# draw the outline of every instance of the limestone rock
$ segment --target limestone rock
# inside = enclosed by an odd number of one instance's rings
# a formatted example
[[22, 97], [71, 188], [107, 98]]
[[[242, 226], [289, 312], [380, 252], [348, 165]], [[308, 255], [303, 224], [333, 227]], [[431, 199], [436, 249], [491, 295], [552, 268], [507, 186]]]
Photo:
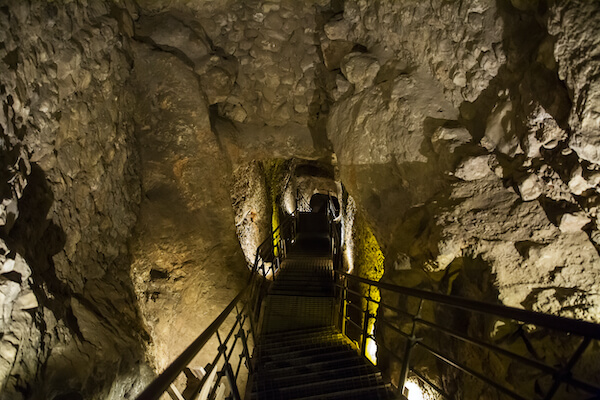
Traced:
[[352, 42], [344, 40], [330, 40], [325, 38], [321, 38], [321, 51], [323, 56], [324, 64], [328, 70], [334, 70], [340, 68], [342, 61], [346, 55], [350, 53], [354, 46]]
[[[522, 272], [533, 271], [538, 277], [544, 277], [544, 280], [538, 280], [533, 286], [539, 288], [548, 288], [544, 290], [536, 290], [523, 301], [525, 305], [535, 310], [557, 314], [570, 317], [595, 321], [599, 320], [597, 314], [585, 312], [590, 309], [597, 309], [599, 299], [588, 294], [598, 289], [598, 273], [596, 269], [588, 267], [600, 262], [597, 252], [593, 251], [593, 246], [584, 232], [577, 231], [563, 234], [546, 246], [535, 246], [529, 249], [526, 255], [526, 263], [527, 269]], [[572, 291], [567, 288], [578, 287], [577, 291]], [[553, 294], [552, 289], [557, 290]]]
[[205, 94], [210, 105], [223, 102], [228, 98], [233, 89], [237, 72], [237, 64], [235, 60], [231, 59], [223, 59], [218, 56], [210, 56], [198, 62], [195, 72], [199, 75], [202, 89]]
[[416, 65], [427, 66], [431, 75], [447, 90], [452, 102], [457, 106], [464, 101], [474, 101], [498, 73], [499, 67], [505, 63], [506, 57], [503, 47], [503, 23], [494, 1], [487, 0], [474, 2], [464, 7], [457, 3], [446, 3], [442, 1], [426, 2], [382, 2], [376, 6], [356, 0], [351, 0], [344, 3], [344, 18], [352, 27], [352, 40], [370, 49], [379, 48], [382, 56], [391, 58], [398, 54], [406, 54]]
[[347, 40], [350, 38], [348, 37], [350, 30], [350, 25], [348, 21], [342, 18], [340, 19], [331, 21], [325, 24], [324, 31], [328, 38], [333, 41], [338, 40]]
[[287, 2], [283, 4], [273, 2], [274, 6], [268, 6], [268, 13], [251, 3], [237, 2], [213, 15], [202, 19], [202, 23], [215, 49], [220, 49], [239, 60], [239, 67], [236, 73], [230, 75], [235, 79], [235, 83], [227, 99], [220, 103], [219, 109], [223, 116], [239, 122], [243, 121], [252, 124], [265, 124], [271, 126], [284, 126], [289, 123], [306, 124], [313, 118], [309, 110], [321, 101], [315, 94], [316, 88], [315, 77], [320, 75], [319, 69], [324, 68], [318, 53], [318, 38], [325, 35], [320, 28], [318, 33], [313, 2]]
[[431, 141], [434, 149], [438, 154], [443, 148], [453, 154], [458, 147], [471, 142], [472, 138], [468, 130], [463, 127], [453, 127], [439, 126], [432, 135]]
[[289, 123], [280, 127], [266, 127], [261, 125], [216, 122], [215, 130], [232, 163], [236, 165], [248, 163], [254, 160], [262, 160], [276, 158], [286, 159], [295, 156], [311, 159], [316, 157], [317, 153], [315, 149], [310, 130], [306, 127], [299, 124]]
[[471, 157], [465, 160], [459, 165], [454, 174], [457, 177], [463, 180], [468, 181], [472, 181], [484, 178], [492, 173], [489, 165], [490, 157], [489, 155], [482, 155], [484, 156]]
[[523, 154], [518, 138], [516, 137], [513, 106], [512, 102], [507, 100], [496, 105], [486, 122], [485, 135], [481, 142], [482, 146], [491, 151], [498, 151], [510, 157], [514, 157], [518, 154]]
[[265, 175], [261, 168], [258, 161], [253, 161], [246, 164], [240, 162], [233, 172], [234, 182], [231, 188], [232, 201], [235, 213], [235, 223], [239, 240], [247, 262], [250, 265], [254, 263], [258, 246], [267, 238], [270, 231], [270, 215], [268, 212], [271, 207], [270, 200], [265, 181]]
[[544, 190], [543, 181], [535, 174], [529, 174], [518, 185], [520, 194], [523, 201], [531, 201], [536, 199], [542, 194]]
[[150, 16], [143, 16], [137, 21], [136, 28], [136, 35], [150, 38], [157, 45], [167, 50], [171, 49], [180, 51], [188, 57], [191, 62], [196, 63], [209, 54], [211, 50], [209, 42], [201, 30], [192, 28], [189, 23], [187, 24], [173, 15], [168, 13], [164, 13]]
[[[434, 83], [429, 75], [417, 73], [412, 75], [400, 75], [391, 82], [384, 82], [374, 87], [355, 94], [337, 103], [330, 114], [327, 128], [329, 138], [332, 142], [340, 163], [346, 165], [382, 164], [390, 162], [394, 158], [400, 163], [425, 161], [426, 157], [421, 152], [425, 134], [421, 128], [423, 119], [432, 116], [453, 120], [457, 117], [457, 113], [441, 93], [440, 87]], [[347, 118], [351, 115], [357, 116], [354, 118]]]
[[443, 222], [445, 217], [444, 237], [453, 238], [463, 238], [468, 242], [468, 237], [476, 237], [482, 240], [491, 241], [507, 241], [511, 242], [524, 240], [543, 241], [554, 238], [558, 230], [551, 224], [538, 202], [522, 202], [518, 195], [504, 187], [499, 179], [482, 180], [462, 182], [454, 185], [451, 198], [461, 201], [458, 205], [452, 209], [438, 221]]
[[[132, 79], [137, 99], [136, 120], [140, 134], [138, 138], [143, 162], [141, 176], [144, 195], [136, 233], [132, 238], [132, 274], [142, 316], [150, 328], [152, 343], [151, 352], [159, 369], [167, 365], [210, 323], [235, 295], [241, 287], [246, 265], [236, 234], [236, 230], [228, 185], [232, 178], [226, 157], [211, 127], [208, 104], [197, 82], [197, 75], [177, 57], [169, 53], [153, 51], [148, 45], [134, 44], [133, 49], [137, 62]], [[193, 312], [200, 303], [211, 305], [202, 313]], [[198, 365], [205, 365], [211, 358], [207, 355], [199, 358]], [[210, 230], [199, 229], [198, 226], [211, 226]], [[88, 313], [81, 312], [82, 317], [88, 321]], [[93, 328], [86, 324], [86, 333]]]
[[561, 142], [567, 140], [567, 135], [565, 131], [559, 127], [554, 118], [539, 104], [528, 116], [526, 122], [530, 132], [528, 139], [528, 145], [527, 147], [528, 157], [538, 157], [540, 147], [543, 147], [547, 149], [553, 149]]
[[572, 214], [568, 213], [560, 216], [559, 229], [563, 232], [576, 232], [581, 230], [585, 226], [591, 222], [590, 218], [588, 218], [585, 214], [581, 213], [576, 213]]
[[595, 49], [600, 46], [600, 39], [596, 33], [600, 26], [600, 3], [579, 1], [553, 6], [551, 17], [548, 22], [548, 30], [551, 35], [557, 35], [557, 40], [554, 47], [554, 52], [559, 68], [559, 77], [564, 80], [573, 94], [572, 107], [569, 122], [573, 132], [568, 145], [577, 152], [578, 157], [600, 165], [600, 119], [598, 112], [598, 108], [600, 104], [600, 82], [597, 78], [600, 67], [595, 59]]
[[36, 297], [32, 290], [28, 290], [21, 293], [15, 302], [14, 307], [18, 310], [27, 310], [32, 309], [38, 307], [38, 302]]
[[[129, 275], [126, 243], [136, 219], [139, 185], [135, 170], [137, 157], [133, 137], [133, 102], [128, 85], [132, 63], [129, 46], [132, 18], [123, 2], [111, 4], [99, 1], [84, 3], [15, 3], [6, 6], [0, 18], [3, 47], [0, 51], [0, 69], [3, 79], [0, 97], [1, 155], [0, 213], [4, 226], [0, 234], [12, 248], [1, 246], [2, 287], [12, 286], [9, 296], [2, 297], [1, 347], [9, 343], [19, 355], [14, 359], [2, 361], [0, 379], [3, 397], [22, 399], [22, 387], [28, 387], [28, 397], [52, 398], [61, 394], [67, 385], [74, 395], [86, 398], [106, 398], [117, 375], [143, 359], [143, 329], [138, 318]], [[76, 326], [66, 327], [72, 297], [78, 297], [93, 310], [93, 324], [105, 323], [110, 329], [96, 334], [119, 351], [118, 362], [110, 352], [103, 354], [75, 334]], [[47, 368], [39, 368], [61, 353], [64, 359], [87, 360], [80, 365], [58, 362]], [[109, 275], [111, 284], [98, 289], [92, 282]], [[37, 269], [35, 283], [31, 279], [31, 269], [26, 259]], [[49, 298], [57, 307], [44, 307]], [[66, 370], [71, 370], [71, 377], [59, 376]], [[90, 379], [95, 380], [93, 385], [84, 385]]]
[[344, 57], [341, 66], [341, 70], [347, 80], [355, 86], [355, 91], [359, 92], [372, 86], [380, 69], [380, 66], [376, 58], [360, 53], [351, 53]]
[[589, 183], [583, 176], [583, 171], [581, 166], [577, 166], [572, 172], [568, 184], [569, 188], [571, 192], [577, 195], [581, 195], [587, 190], [594, 187], [594, 185]]
[[18, 217], [19, 213], [18, 209], [17, 200], [13, 198], [1, 200], [3, 201], [0, 204], [0, 226], [3, 226], [6, 232], [10, 231], [15, 222]]
[[333, 93], [333, 97], [336, 101], [340, 100], [343, 96], [350, 92], [351, 88], [352, 90], [352, 85], [340, 74], [336, 74], [336, 88]]

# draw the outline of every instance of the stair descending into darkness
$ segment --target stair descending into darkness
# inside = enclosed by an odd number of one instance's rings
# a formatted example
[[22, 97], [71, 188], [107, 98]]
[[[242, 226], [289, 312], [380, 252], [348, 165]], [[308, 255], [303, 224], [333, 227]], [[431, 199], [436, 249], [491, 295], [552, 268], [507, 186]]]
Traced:
[[331, 399], [395, 399], [390, 385], [385, 382], [376, 367], [358, 353], [357, 347], [334, 327], [334, 313], [335, 307], [333, 267], [327, 217], [326, 213], [299, 213], [296, 242], [284, 261], [263, 303], [260, 339], [255, 349], [253, 360], [254, 370], [249, 388], [251, 392], [247, 397], [253, 400], [306, 399], [322, 400]]

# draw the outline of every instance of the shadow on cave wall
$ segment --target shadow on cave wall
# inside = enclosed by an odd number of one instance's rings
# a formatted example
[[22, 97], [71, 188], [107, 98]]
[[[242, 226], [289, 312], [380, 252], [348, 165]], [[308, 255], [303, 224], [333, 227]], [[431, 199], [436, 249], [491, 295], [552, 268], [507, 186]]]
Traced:
[[[24, 257], [31, 269], [33, 284], [32, 288], [38, 300], [39, 306], [36, 310], [31, 310], [34, 314], [34, 322], [42, 337], [46, 337], [47, 329], [41, 307], [46, 307], [52, 311], [58, 319], [62, 319], [71, 330], [80, 335], [75, 318], [70, 307], [66, 304], [71, 294], [69, 288], [56, 277], [52, 257], [60, 252], [64, 247], [66, 240], [66, 236], [63, 230], [46, 217], [54, 201], [54, 196], [47, 183], [44, 171], [35, 164], [31, 164], [31, 174], [27, 178], [28, 183], [19, 202], [19, 215], [10, 231], [2, 231], [2, 237], [7, 243], [12, 251], [16, 251]], [[18, 388], [27, 398], [34, 394], [33, 382], [26, 382], [18, 381]], [[37, 372], [38, 376], [43, 375], [44, 363], [51, 349], [42, 348]]]
[[[62, 228], [47, 217], [55, 200], [44, 171], [37, 165], [31, 164], [31, 174], [27, 177], [28, 183], [19, 202], [19, 215], [10, 231], [0, 233], [11, 250], [22, 255], [31, 269], [32, 288], [38, 301], [38, 308], [31, 310], [34, 325], [40, 333], [40, 348], [27, 349], [27, 342], [22, 344], [24, 352], [35, 352], [37, 360], [35, 376], [26, 377], [16, 374], [13, 378], [17, 390], [30, 399], [49, 399], [74, 400], [83, 399], [86, 395], [103, 391], [119, 374], [126, 373], [138, 360], [131, 360], [131, 354], [134, 358], [141, 356], [133, 346], [127, 354], [123, 353], [121, 360], [110, 360], [111, 368], [107, 369], [97, 364], [108, 360], [91, 359], [84, 352], [89, 343], [82, 333], [70, 302], [74, 298], [83, 306], [101, 320], [108, 318], [88, 299], [82, 294], [74, 293], [67, 283], [57, 277], [53, 256], [63, 251], [66, 241], [66, 235]], [[72, 346], [61, 342], [55, 330], [46, 325], [48, 311], [43, 309], [49, 309], [56, 319], [61, 321], [80, 345]], [[79, 381], [71, 377], [81, 375], [81, 371], [75, 372], [72, 364], [67, 360], [77, 360], [82, 363], [84, 359], [89, 360], [89, 378], [85, 381]], [[52, 351], [52, 343], [61, 345], [61, 355], [65, 360], [57, 370], [55, 361], [52, 370], [48, 369], [47, 363]], [[135, 338], [119, 338], [132, 346]]]
[[[539, 1], [536, 9], [526, 10], [518, 10], [507, 0], [497, 0], [497, 8], [504, 25], [502, 46], [506, 55], [506, 61], [498, 70], [497, 74], [474, 102], [465, 101], [461, 104], [459, 122], [468, 129], [473, 138], [473, 143], [478, 143], [485, 135], [487, 122], [495, 107], [504, 97], [515, 105], [513, 115], [508, 116], [514, 125], [512, 130], [521, 142], [529, 129], [524, 123], [534, 102], [538, 102], [555, 120], [562, 129], [569, 133], [568, 118], [572, 103], [565, 83], [559, 79], [557, 67], [552, 70], [548, 69], [540, 60], [539, 50], [544, 41], [553, 40], [544, 25], [548, 7], [546, 1]], [[556, 157], [552, 154], [560, 154], [567, 144], [563, 143], [552, 151], [541, 148], [543, 159], [549, 164], [565, 179], [564, 172], [577, 162], [577, 157]], [[514, 177], [521, 177], [527, 173], [523, 166], [526, 156], [519, 153], [513, 158], [496, 151], [497, 159], [502, 168]], [[513, 178], [503, 179], [506, 187], [511, 186], [517, 190], [517, 183]], [[532, 168], [537, 167], [543, 162], [534, 158]], [[549, 202], [541, 205], [545, 209]]]
[[54, 201], [54, 196], [47, 183], [44, 172], [37, 164], [32, 164], [27, 186], [19, 203], [20, 214], [6, 240], [9, 245], [23, 256], [31, 267], [36, 295], [42, 305], [52, 310], [59, 318], [64, 312], [63, 307], [59, 302], [58, 298], [49, 298], [47, 294], [42, 288], [42, 282], [47, 285], [48, 291], [60, 297], [70, 296], [70, 289], [56, 277], [52, 257], [60, 252], [64, 247], [66, 240], [65, 232], [57, 225], [47, 218], [48, 213]]

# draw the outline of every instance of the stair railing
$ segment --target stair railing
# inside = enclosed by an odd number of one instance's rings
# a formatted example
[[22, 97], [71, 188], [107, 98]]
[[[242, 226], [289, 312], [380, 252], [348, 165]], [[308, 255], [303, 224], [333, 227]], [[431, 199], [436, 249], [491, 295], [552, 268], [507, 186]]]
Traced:
[[331, 194], [332, 193], [328, 193], [329, 198], [327, 210], [329, 226], [329, 231], [331, 242], [332, 254], [332, 258], [334, 270], [341, 269], [343, 252], [343, 243], [341, 233], [341, 211], [336, 214], [336, 211]]
[[[455, 399], [453, 395], [434, 382], [421, 371], [414, 354], [417, 350], [421, 352], [420, 359], [426, 354], [433, 356], [437, 363], [445, 364], [447, 369], [472, 377], [508, 397], [521, 400], [528, 398], [528, 394], [522, 394], [524, 387], [489, 377], [485, 371], [476, 369], [441, 345], [446, 339], [456, 340], [463, 345], [474, 346], [480, 353], [493, 354], [537, 371], [540, 381], [530, 383], [539, 387], [527, 390], [530, 395], [533, 390], [539, 392], [534, 398], [551, 399], [561, 390], [570, 390], [572, 398], [600, 398], [600, 386], [597, 380], [592, 383], [580, 377], [582, 367], [577, 365], [592, 342], [600, 340], [600, 325], [588, 322], [457, 297], [369, 280], [336, 270], [335, 274], [339, 305], [339, 327], [342, 333], [357, 342], [361, 353], [365, 355], [368, 339], [374, 340], [379, 351], [384, 350], [387, 355], [402, 365], [397, 381], [401, 393], [410, 374], [445, 399]], [[474, 318], [478, 315], [488, 318], [488, 326], [512, 326], [529, 354], [523, 355], [457, 327], [442, 323], [430, 317], [436, 313], [456, 317], [466, 313], [466, 318]], [[575, 348], [568, 354], [562, 354], [564, 361], [558, 365], [546, 362], [537, 355], [533, 343], [542, 330], [544, 334], [551, 334], [553, 338]], [[376, 329], [387, 329], [405, 340], [405, 347], [399, 351], [384, 346], [381, 341], [377, 342], [377, 335], [368, 333], [367, 328], [372, 319], [376, 319]], [[372, 298], [371, 288], [377, 288], [386, 294], [406, 297], [405, 307]], [[369, 313], [371, 302], [379, 306], [378, 316]], [[357, 289], [361, 284], [369, 288], [364, 291]], [[424, 310], [428, 306], [427, 318]], [[363, 308], [360, 303], [366, 304]]]
[[[243, 382], [252, 371], [251, 356], [257, 332], [255, 327], [259, 320], [262, 300], [266, 293], [269, 280], [275, 277], [286, 254], [289, 244], [296, 237], [295, 224], [296, 211], [286, 218], [257, 249], [255, 261], [251, 269], [247, 284], [209, 326], [153, 381], [138, 395], [137, 400], [158, 400], [166, 392], [174, 400], [210, 400], [226, 398], [236, 400], [243, 399], [239, 388], [244, 387]], [[210, 341], [218, 341], [217, 353], [212, 361], [203, 370], [197, 371], [189, 366]], [[183, 373], [187, 378], [187, 385], [181, 392], [174, 382], [183, 379]], [[232, 324], [223, 337], [220, 333], [227, 321]], [[280, 238], [275, 244], [272, 238], [278, 232]], [[247, 373], [242, 374], [242, 366]]]
[[[271, 236], [261, 243], [257, 248], [255, 259], [252, 269], [263, 275], [264, 279], [273, 279], [279, 270], [282, 260], [287, 256], [287, 250], [296, 236], [296, 231], [297, 225], [296, 220], [297, 212], [296, 210], [292, 213], [285, 216], [283, 222], [272, 232]], [[279, 237], [276, 243], [273, 241], [273, 237]]]

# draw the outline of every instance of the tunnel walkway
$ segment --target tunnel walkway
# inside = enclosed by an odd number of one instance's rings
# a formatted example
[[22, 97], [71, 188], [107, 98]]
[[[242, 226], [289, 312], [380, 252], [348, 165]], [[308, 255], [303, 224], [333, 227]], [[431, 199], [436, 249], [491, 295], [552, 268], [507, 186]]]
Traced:
[[327, 213], [299, 213], [296, 239], [274, 280], [263, 303], [261, 330], [253, 359], [254, 373], [248, 386], [252, 393], [245, 398], [270, 400], [281, 399], [393, 399], [392, 386], [384, 382], [380, 372], [365, 358], [359, 354], [357, 346], [334, 326], [336, 303], [334, 285], [334, 275]]

